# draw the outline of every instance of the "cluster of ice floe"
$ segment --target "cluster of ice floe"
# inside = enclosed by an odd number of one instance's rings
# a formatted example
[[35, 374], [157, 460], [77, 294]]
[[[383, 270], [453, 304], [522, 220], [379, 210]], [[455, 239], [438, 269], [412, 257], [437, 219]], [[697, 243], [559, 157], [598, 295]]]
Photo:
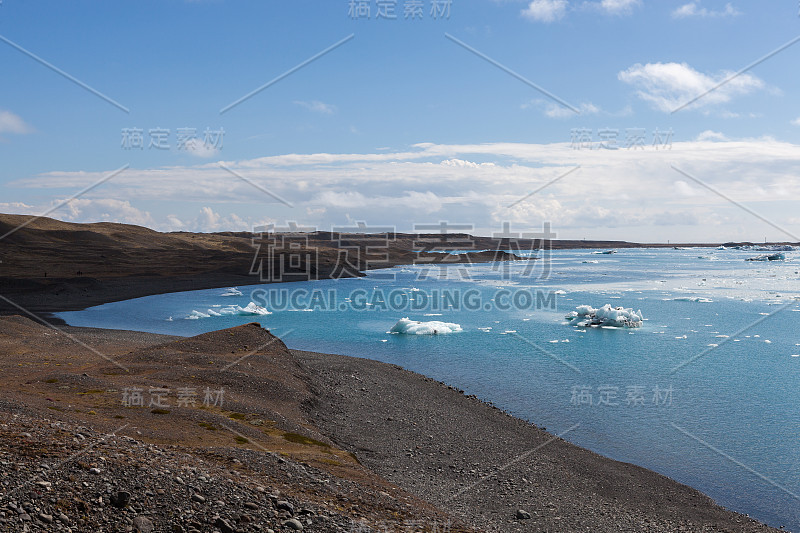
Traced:
[[192, 320], [215, 317], [228, 316], [262, 316], [271, 314], [268, 310], [260, 306], [251, 301], [247, 306], [243, 307], [236, 305], [221, 307], [214, 309], [209, 309], [205, 312], [194, 310], [185, 318]]
[[389, 332], [393, 334], [416, 335], [434, 335], [455, 333], [463, 331], [461, 325], [454, 323], [450, 323], [438, 321], [427, 321], [429, 322], [413, 321], [406, 317], [401, 319], [393, 326]]
[[609, 304], [605, 304], [602, 308], [596, 309], [588, 305], [579, 306], [565, 317], [571, 325], [582, 327], [619, 327], [636, 328], [641, 327], [644, 319], [641, 311], [635, 311], [631, 308], [613, 307]]

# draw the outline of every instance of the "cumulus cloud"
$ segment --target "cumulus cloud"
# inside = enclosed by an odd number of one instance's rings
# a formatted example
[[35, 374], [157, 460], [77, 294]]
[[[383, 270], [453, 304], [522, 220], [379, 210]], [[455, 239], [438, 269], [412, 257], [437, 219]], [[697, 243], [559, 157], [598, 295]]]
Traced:
[[705, 130], [698, 135], [696, 140], [700, 142], [709, 141], [724, 141], [728, 140], [726, 136], [722, 133], [711, 130]]
[[22, 118], [10, 111], [0, 110], [0, 134], [4, 133], [17, 134], [27, 134], [32, 132], [33, 128], [26, 124]]
[[599, 2], [589, 2], [590, 6], [598, 8], [610, 14], [616, 15], [627, 14], [631, 13], [634, 7], [638, 7], [642, 4], [641, 0], [603, 0]]
[[638, 97], [651, 104], [657, 109], [666, 112], [671, 112], [695, 98], [707, 93], [687, 107], [696, 109], [703, 106], [728, 103], [735, 97], [748, 94], [765, 87], [764, 82], [753, 75], [745, 73], [737, 76], [730, 72], [723, 72], [716, 75], [705, 74], [693, 69], [687, 63], [660, 63], [636, 64], [618, 74], [618, 79], [636, 88]]
[[568, 4], [567, 0], [534, 0], [529, 3], [528, 7], [522, 10], [522, 15], [531, 20], [539, 22], [550, 23], [563, 18], [566, 12]]
[[793, 125], [800, 126], [800, 117], [799, 117], [791, 122]]
[[[85, 222], [89, 221], [94, 222], [107, 221], [152, 227], [156, 224], [149, 212], [141, 210], [133, 206], [129, 201], [110, 198], [78, 198], [69, 200], [66, 204], [51, 215], [67, 221]], [[52, 203], [56, 205], [64, 200], [57, 200]]]
[[672, 17], [677, 19], [684, 18], [713, 18], [734, 17], [741, 14], [731, 3], [727, 3], [722, 10], [710, 10], [704, 7], [700, 7], [700, 2], [690, 2], [675, 9], [672, 13]]
[[184, 145], [184, 150], [193, 155], [202, 158], [209, 158], [216, 155], [220, 152], [213, 144], [205, 142], [197, 138], [193, 138], [186, 141]]
[[335, 106], [319, 101], [316, 100], [312, 101], [295, 101], [294, 103], [303, 107], [312, 112], [323, 114], [334, 114], [337, 109]]

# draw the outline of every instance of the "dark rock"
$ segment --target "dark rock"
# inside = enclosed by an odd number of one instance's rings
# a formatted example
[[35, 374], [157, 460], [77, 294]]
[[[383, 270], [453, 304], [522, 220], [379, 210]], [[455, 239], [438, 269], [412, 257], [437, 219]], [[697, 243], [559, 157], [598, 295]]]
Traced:
[[140, 533], [151, 533], [154, 528], [154, 523], [147, 518], [143, 516], [138, 516], [133, 519], [133, 525], [136, 531]]
[[289, 502], [285, 500], [279, 500], [281, 501], [277, 501], [275, 505], [278, 510], [283, 510], [287, 511], [291, 514], [293, 515], [294, 513], [294, 505]]
[[235, 528], [226, 520], [220, 517], [219, 516], [216, 520], [214, 525], [223, 533], [235, 533]]
[[131, 498], [131, 494], [126, 491], [119, 491], [111, 495], [110, 501], [113, 506], [121, 509], [126, 507], [130, 502]]
[[303, 526], [301, 522], [295, 519], [290, 519], [285, 521], [284, 521], [282, 525], [296, 531], [300, 531], [303, 530]]
[[531, 518], [531, 516], [528, 512], [521, 509], [520, 509], [516, 511], [516, 518], [522, 520], [526, 520]]

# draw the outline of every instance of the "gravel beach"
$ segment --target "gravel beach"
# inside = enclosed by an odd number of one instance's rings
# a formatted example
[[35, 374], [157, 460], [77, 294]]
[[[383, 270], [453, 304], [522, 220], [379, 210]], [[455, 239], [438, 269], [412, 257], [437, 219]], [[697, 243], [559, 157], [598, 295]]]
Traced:
[[[0, 472], [0, 531], [295, 531], [688, 531], [772, 531], [768, 527], [720, 507], [698, 491], [642, 468], [608, 459], [578, 447], [446, 385], [395, 366], [364, 359], [288, 350], [280, 340], [255, 323], [185, 339], [133, 332], [66, 327], [60, 332], [19, 316], [0, 317]], [[186, 390], [225, 390], [224, 402], [181, 403], [175, 396]], [[131, 405], [125, 395], [139, 388], [151, 401]], [[166, 391], [158, 406], [151, 402], [158, 390]]]

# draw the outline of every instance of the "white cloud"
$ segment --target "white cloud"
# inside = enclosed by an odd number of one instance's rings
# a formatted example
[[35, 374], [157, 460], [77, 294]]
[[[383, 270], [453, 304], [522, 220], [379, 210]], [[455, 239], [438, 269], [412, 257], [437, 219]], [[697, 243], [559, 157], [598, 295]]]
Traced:
[[[353, 219], [410, 231], [415, 223], [435, 223], [442, 220], [474, 224], [476, 233], [487, 234], [499, 230], [503, 221], [513, 221], [520, 231], [540, 230], [542, 220], [550, 220], [561, 238], [614, 238], [643, 241], [678, 239], [682, 235], [705, 241], [752, 240], [770, 230], [755, 218], [670, 169], [671, 163], [782, 225], [797, 216], [792, 207], [800, 200], [800, 145], [768, 139], [727, 140], [716, 132], [704, 132], [694, 141], [674, 142], [671, 150], [657, 150], [649, 144], [644, 150], [575, 150], [568, 141], [546, 144], [498, 143], [459, 145], [420, 143], [405, 150], [354, 154], [290, 154], [225, 163], [258, 186], [292, 202], [292, 209], [221, 168], [215, 163], [128, 170], [53, 215], [75, 221], [115, 220], [171, 230], [198, 231], [246, 230], [268, 222], [285, 224], [288, 220], [325, 230]], [[106, 176], [105, 172], [53, 171], [9, 184], [14, 187], [35, 188], [35, 197], [40, 197], [52, 188], [79, 190]], [[581, 169], [526, 199], [527, 195], [580, 164]], [[52, 196], [53, 202], [25, 212], [44, 213], [60, 197]], [[7, 201], [32, 203], [21, 195]], [[766, 233], [777, 240], [787, 237]]]
[[710, 130], [705, 130], [698, 135], [696, 140], [699, 142], [712, 141], [724, 141], [728, 140], [724, 134]]
[[593, 4], [596, 6], [610, 14], [629, 14], [634, 8], [642, 4], [641, 0], [602, 0], [601, 2]]
[[526, 9], [522, 10], [521, 14], [527, 18], [535, 21], [549, 23], [560, 19], [564, 17], [568, 4], [567, 0], [532, 0]]
[[711, 18], [734, 17], [741, 14], [731, 3], [727, 3], [723, 10], [710, 10], [700, 6], [700, 2], [690, 2], [679, 7], [672, 12], [672, 18], [689, 18], [693, 17], [702, 18]]
[[23, 134], [31, 133], [34, 129], [24, 122], [20, 116], [8, 111], [0, 110], [0, 133]]
[[793, 125], [800, 126], [800, 117], [799, 117], [791, 122]]
[[334, 114], [337, 110], [336, 106], [319, 101], [314, 100], [309, 102], [303, 101], [295, 101], [294, 103], [303, 107], [310, 111], [317, 113], [324, 114]]
[[185, 146], [185, 150], [192, 155], [202, 158], [208, 158], [217, 155], [219, 151], [213, 144], [202, 141], [197, 138], [193, 138], [186, 141]]
[[580, 114], [575, 113], [573, 110], [554, 103], [549, 103], [544, 112], [545, 115], [551, 118], [570, 118], [579, 116], [594, 115], [601, 112], [600, 108], [591, 103], [581, 103], [578, 107]]
[[[649, 63], [644, 65], [636, 64], [618, 74], [618, 79], [637, 88], [637, 95], [661, 111], [670, 112], [703, 94], [708, 93], [687, 107], [695, 109], [704, 106], [730, 102], [736, 96], [748, 94], [765, 86], [764, 82], [751, 74], [743, 74], [736, 76], [730, 72], [723, 72], [714, 76], [701, 73], [685, 63]], [[724, 80], [729, 80], [721, 85]]]
[[[78, 198], [69, 200], [64, 206], [54, 212], [53, 216], [69, 221], [90, 221], [94, 222], [101, 221], [110, 221], [151, 227], [156, 224], [149, 212], [143, 211], [135, 207], [128, 201], [109, 198]], [[52, 203], [57, 204], [64, 200], [57, 200]]]

